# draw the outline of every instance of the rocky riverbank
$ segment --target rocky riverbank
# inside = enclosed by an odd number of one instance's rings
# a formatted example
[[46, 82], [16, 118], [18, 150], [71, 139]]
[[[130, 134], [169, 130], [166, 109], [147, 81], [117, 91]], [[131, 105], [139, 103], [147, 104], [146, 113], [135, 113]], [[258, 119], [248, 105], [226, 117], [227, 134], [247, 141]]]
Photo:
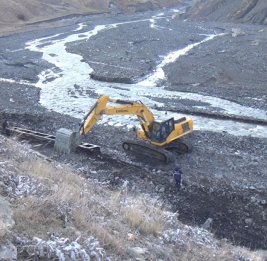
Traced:
[[[172, 166], [166, 166], [153, 161], [137, 160], [124, 153], [121, 147], [122, 139], [135, 139], [134, 133], [129, 130], [129, 125], [137, 123], [131, 118], [106, 118], [95, 127], [86, 139], [90, 142], [101, 146], [101, 155], [91, 155], [75, 154], [68, 158], [59, 158], [47, 144], [31, 143], [31, 148], [59, 164], [67, 164], [73, 169], [77, 169], [83, 178], [105, 185], [112, 190], [121, 190], [124, 185], [135, 194], [149, 194], [152, 200], [157, 199], [172, 212], [179, 212], [178, 219], [189, 225], [201, 226], [208, 220], [212, 220], [210, 228], [218, 238], [225, 238], [233, 243], [257, 249], [266, 249], [266, 173], [266, 107], [265, 87], [266, 75], [266, 63], [264, 48], [267, 40], [264, 26], [227, 24], [210, 22], [192, 22], [180, 20], [173, 16], [175, 9], [127, 15], [112, 16], [104, 15], [73, 17], [67, 20], [60, 20], [35, 28], [31, 27], [30, 31], [0, 38], [0, 82], [1, 98], [0, 107], [0, 118], [8, 120], [10, 124], [53, 134], [60, 127], [76, 129], [81, 118], [100, 94], [113, 95], [117, 98], [141, 100], [152, 109], [157, 117], [181, 117], [177, 112], [182, 111], [194, 117], [195, 131], [187, 138], [193, 145], [193, 153], [177, 157], [177, 162], [184, 172], [184, 182], [182, 192], [177, 194], [171, 174]], [[39, 243], [43, 248], [60, 243], [58, 237], [39, 237], [32, 234], [27, 238], [17, 242], [28, 242], [32, 247]], [[88, 237], [79, 242], [84, 250]], [[61, 219], [55, 216], [56, 225]], [[3, 161], [7, 160], [3, 150]], [[55, 213], [60, 213], [56, 206]], [[67, 242], [73, 242], [74, 237]]]

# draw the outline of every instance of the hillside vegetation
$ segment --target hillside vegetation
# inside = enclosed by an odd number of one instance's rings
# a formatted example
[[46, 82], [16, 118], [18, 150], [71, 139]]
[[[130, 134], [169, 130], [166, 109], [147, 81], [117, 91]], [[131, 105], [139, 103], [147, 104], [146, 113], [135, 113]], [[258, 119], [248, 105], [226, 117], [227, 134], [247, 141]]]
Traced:
[[0, 256], [4, 254], [3, 249], [8, 249], [15, 260], [91, 260], [134, 260], [205, 260], [209, 261], [224, 260], [251, 260], [260, 261], [265, 260], [266, 254], [261, 251], [253, 252], [243, 248], [233, 246], [227, 242], [218, 240], [206, 229], [184, 225], [177, 220], [178, 213], [173, 213], [167, 210], [164, 203], [146, 194], [137, 194], [129, 189], [127, 183], [115, 189], [86, 177], [82, 170], [74, 170], [69, 166], [52, 162], [48, 162], [39, 154], [30, 149], [28, 145], [21, 145], [14, 140], [7, 139], [0, 135], [0, 206], [4, 205], [3, 199], [9, 201], [12, 212], [2, 208], [2, 215], [0, 215], [0, 241], [3, 247], [0, 251]]

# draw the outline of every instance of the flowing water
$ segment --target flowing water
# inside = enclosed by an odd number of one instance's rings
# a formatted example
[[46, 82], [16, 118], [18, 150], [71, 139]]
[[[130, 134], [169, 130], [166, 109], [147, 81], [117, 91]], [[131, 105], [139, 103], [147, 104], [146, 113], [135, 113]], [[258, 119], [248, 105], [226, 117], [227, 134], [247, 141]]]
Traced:
[[[251, 119], [267, 121], [267, 116], [266, 111], [245, 106], [239, 104], [228, 100], [210, 96], [193, 93], [166, 90], [164, 86], [158, 88], [157, 81], [165, 79], [164, 66], [170, 63], [177, 61], [179, 57], [187, 55], [190, 51], [199, 46], [203, 45], [217, 37], [224, 37], [224, 34], [203, 35], [203, 40], [189, 45], [183, 48], [168, 53], [161, 57], [158, 65], [153, 72], [135, 84], [110, 83], [102, 82], [91, 79], [89, 75], [93, 70], [88, 63], [82, 61], [83, 57], [76, 54], [70, 53], [65, 49], [68, 43], [79, 41], [90, 41], [90, 38], [99, 34], [103, 34], [108, 30], [112, 30], [125, 24], [134, 23], [141, 23], [151, 28], [151, 30], [166, 30], [166, 27], [157, 26], [157, 21], [163, 19], [170, 19], [170, 15], [161, 13], [148, 19], [143, 19], [118, 23], [96, 25], [93, 29], [86, 30], [87, 24], [80, 24], [70, 35], [58, 34], [43, 38], [33, 40], [26, 43], [26, 49], [33, 51], [42, 53], [42, 59], [53, 65], [53, 67], [40, 73], [39, 80], [35, 86], [41, 88], [40, 97], [40, 103], [45, 107], [52, 110], [79, 118], [83, 117], [95, 102], [97, 97], [101, 95], [107, 95], [113, 98], [132, 100], [140, 100], [150, 108], [154, 114], [156, 119], [163, 120], [170, 117], [179, 118], [186, 115], [154, 109], [161, 107], [166, 107], [163, 101], [167, 99], [179, 104], [179, 101], [185, 99], [203, 103], [202, 108], [210, 110], [220, 110], [220, 114], [225, 115], [231, 115], [237, 117], [248, 117]], [[194, 121], [194, 128], [200, 130], [206, 130], [218, 132], [225, 131], [233, 135], [260, 137], [267, 137], [267, 127], [258, 125], [227, 120], [206, 118], [201, 116], [191, 116]], [[111, 117], [105, 116], [99, 123], [104, 124], [119, 126], [130, 128], [136, 123], [136, 117], [116, 116]], [[0, 80], [13, 82], [13, 79], [0, 79]], [[96, 94], [90, 97], [88, 96], [88, 92]], [[18, 84], [25, 84], [24, 80]]]

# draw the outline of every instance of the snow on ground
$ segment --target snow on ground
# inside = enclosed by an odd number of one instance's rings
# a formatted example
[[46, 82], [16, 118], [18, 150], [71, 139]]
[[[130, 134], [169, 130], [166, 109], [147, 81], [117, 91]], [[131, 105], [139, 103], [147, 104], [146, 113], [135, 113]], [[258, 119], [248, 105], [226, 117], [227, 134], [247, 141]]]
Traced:
[[92, 259], [95, 260], [110, 260], [105, 255], [105, 251], [100, 245], [99, 241], [92, 236], [87, 239], [83, 242], [79, 242], [81, 237], [78, 237], [75, 241], [71, 241], [70, 239], [62, 237], [62, 238], [55, 236], [51, 235], [50, 239], [46, 240], [36, 237], [32, 241], [28, 241], [23, 247], [24, 251], [28, 252], [31, 257], [36, 258], [56, 259], [60, 261], [71, 260], [77, 260], [88, 261]]

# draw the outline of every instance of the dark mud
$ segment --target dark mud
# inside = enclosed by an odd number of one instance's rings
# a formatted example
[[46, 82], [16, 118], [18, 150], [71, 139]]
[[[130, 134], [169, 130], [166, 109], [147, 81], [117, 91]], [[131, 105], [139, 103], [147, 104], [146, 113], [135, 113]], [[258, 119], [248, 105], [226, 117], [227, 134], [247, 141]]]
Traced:
[[263, 190], [259, 197], [258, 191], [256, 195], [254, 190], [240, 191], [229, 188], [222, 183], [222, 189], [218, 188], [211, 191], [205, 186], [201, 188], [197, 186], [186, 189], [177, 195], [177, 201], [171, 200], [174, 206], [173, 210], [178, 210], [179, 214], [179, 219], [183, 222], [190, 220], [192, 225], [202, 225], [208, 218], [212, 218], [212, 222], [211, 231], [221, 239], [225, 238], [237, 245], [244, 245], [250, 248], [255, 249], [259, 248], [266, 249], [267, 244], [266, 239], [266, 222], [267, 224], [266, 215], [266, 194]]
[[[123, 139], [135, 139], [134, 133], [119, 128], [97, 125], [85, 140], [101, 146], [102, 155], [74, 154], [67, 158], [58, 157], [51, 148], [46, 146], [38, 148], [40, 152], [57, 161], [70, 164], [84, 176], [105, 184], [112, 189], [117, 189], [128, 179], [131, 193], [148, 193], [165, 201], [166, 207], [179, 212], [179, 218], [185, 223], [199, 225], [204, 223], [207, 218], [213, 218], [212, 230], [219, 238], [226, 238], [234, 243], [253, 248], [267, 249], [266, 213], [267, 163], [267, 139], [233, 136], [226, 133], [219, 133], [195, 131], [188, 139], [193, 145], [193, 153], [177, 157], [177, 163], [181, 166], [184, 173], [184, 185], [181, 191], [177, 193], [171, 174], [173, 166], [139, 161], [125, 154], [120, 146]], [[193, 91], [228, 98], [245, 105], [266, 109], [264, 93], [266, 76], [266, 62], [264, 50], [265, 36], [259, 32], [261, 28], [247, 26], [247, 35], [235, 39], [229, 35], [222, 39], [217, 39], [195, 49], [187, 56], [164, 68], [168, 77], [168, 86], [169, 90]], [[157, 64], [158, 56], [204, 39], [199, 33], [210, 33], [215, 30], [219, 33], [228, 31], [233, 25], [211, 24], [207, 25], [208, 31], [201, 29], [197, 23], [186, 23], [175, 19], [174, 23], [162, 22], [160, 26], [172, 26], [175, 31], [159, 30], [144, 32], [143, 27], [133, 24], [109, 31], [92, 38], [87, 42], [78, 42], [68, 45], [68, 50], [81, 54], [94, 69], [94, 77], [108, 77], [115, 80], [128, 79], [133, 82], [150, 72]], [[0, 82], [0, 120], [7, 118], [11, 124], [53, 134], [59, 128], [64, 126], [75, 130], [80, 120], [45, 109], [39, 105], [39, 90], [32, 86], [14, 83]], [[39, 72], [51, 66], [40, 59], [41, 55], [25, 51], [18, 51], [19, 60], [15, 55], [7, 55], [12, 50], [19, 49], [27, 40], [61, 32], [67, 35], [72, 26], [62, 28], [42, 30], [0, 38], [1, 56], [0, 62], [1, 72], [0, 77], [34, 82]], [[150, 13], [127, 18], [123, 16], [115, 18], [89, 18], [89, 22], [102, 24], [151, 17]], [[183, 106], [190, 107], [190, 101], [184, 101]], [[253, 40], [261, 41], [256, 45], [251, 45]], [[192, 89], [192, 84], [196, 84], [197, 88]], [[254, 56], [258, 51], [261, 55]], [[180, 109], [178, 104], [174, 109]], [[253, 53], [248, 52], [253, 49]]]

